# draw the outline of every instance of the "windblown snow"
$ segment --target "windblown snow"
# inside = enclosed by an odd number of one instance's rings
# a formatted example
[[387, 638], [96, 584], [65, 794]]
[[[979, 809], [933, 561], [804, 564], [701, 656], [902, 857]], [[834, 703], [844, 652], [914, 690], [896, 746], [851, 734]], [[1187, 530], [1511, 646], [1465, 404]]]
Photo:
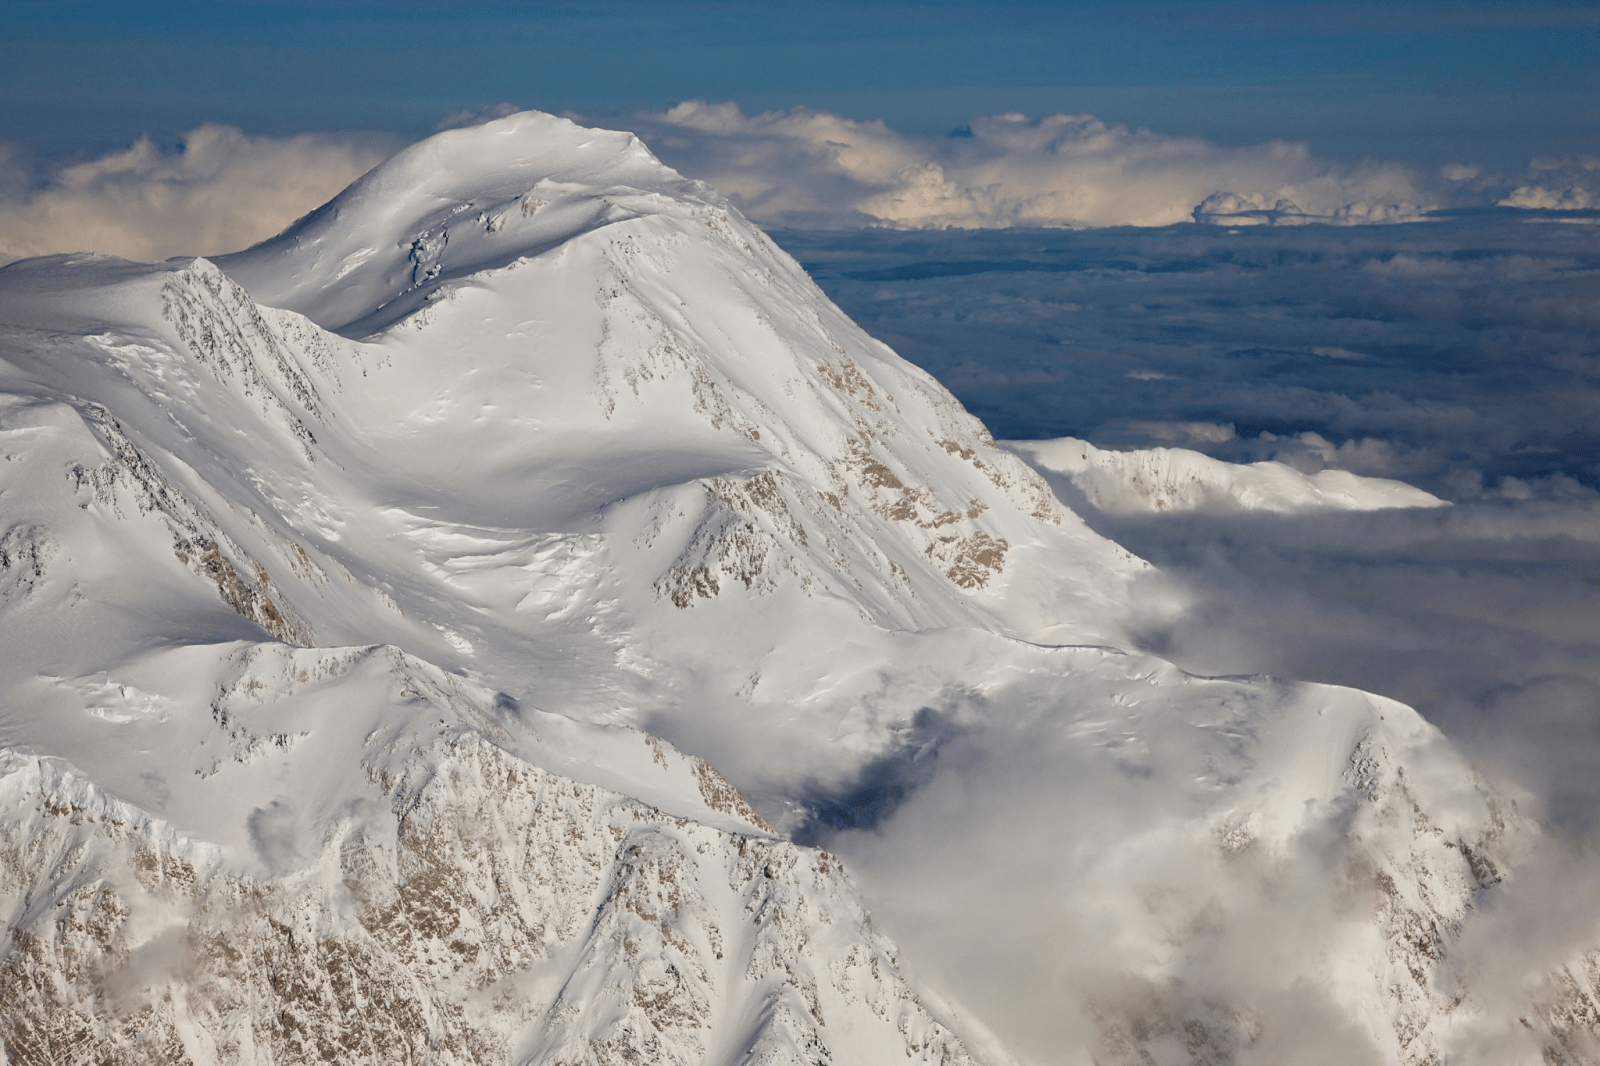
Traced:
[[[1539, 834], [1410, 709], [1360, 692], [1255, 679], [1198, 679], [1131, 648], [1127, 617], [1147, 564], [1094, 532], [935, 382], [862, 332], [776, 247], [707, 186], [679, 178], [631, 137], [531, 112], [436, 136], [394, 157], [277, 238], [234, 256], [139, 265], [91, 254], [22, 261], [0, 271], [0, 913], [0, 1046], [10, 1062], [806, 1063], [1249, 1062], [1294, 1043], [1291, 1020], [1259, 986], [1185, 983], [1247, 897], [1264, 926], [1291, 921], [1305, 900], [1285, 889], [1311, 849], [1325, 865], [1314, 953], [1283, 958], [1276, 972], [1360, 1041], [1345, 1061], [1441, 1063], [1460, 1033], [1510, 1023], [1527, 1055], [1584, 1056], [1600, 1013], [1595, 958], [1580, 955], [1506, 1019], [1452, 965], [1452, 947]], [[1118, 820], [1062, 809], [1011, 833], [1083, 858], [1048, 906], [1073, 909], [1121, 892], [1127, 908], [1090, 917], [1120, 930], [1127, 952], [1104, 982], [1072, 985], [1064, 1011], [1094, 1022], [1048, 1052], [909, 926], [907, 960], [878, 928], [838, 857], [803, 843], [840, 828], [857, 849], [938, 812], [917, 802], [931, 722], [951, 737], [1006, 724], [1029, 730], [1058, 771], [1102, 779]], [[1440, 502], [1409, 487], [1254, 469], [1229, 474], [1182, 455], [1120, 459], [1074, 442], [1073, 483], [1099, 505], [1430, 506]], [[971, 871], [903, 861], [872, 892], [938, 924], [984, 936], [985, 914], [937, 910]], [[1043, 939], [1061, 926], [1050, 912], [1008, 916]]]

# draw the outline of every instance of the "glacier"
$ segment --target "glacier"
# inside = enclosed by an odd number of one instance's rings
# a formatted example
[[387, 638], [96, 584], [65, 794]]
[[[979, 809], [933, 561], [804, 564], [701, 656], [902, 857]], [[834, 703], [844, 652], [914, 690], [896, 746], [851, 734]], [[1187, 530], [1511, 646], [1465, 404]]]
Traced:
[[[1600, 956], [1579, 943], [1568, 965], [1510, 999], [1459, 963], [1455, 947], [1538, 843], [1541, 830], [1409, 707], [1368, 693], [1262, 677], [1200, 678], [1131, 648], [1149, 564], [1099, 533], [939, 385], [851, 322], [784, 252], [709, 187], [668, 170], [634, 137], [531, 112], [441, 134], [403, 151], [274, 239], [230, 256], [140, 264], [85, 254], [22, 261], [0, 270], [0, 792], [1, 1040], [6, 1062], [1028, 1063], [1594, 1061]], [[1437, 505], [1421, 490], [1349, 476], [1336, 484], [1180, 455], [1096, 456], [1095, 497], [1290, 508]]]

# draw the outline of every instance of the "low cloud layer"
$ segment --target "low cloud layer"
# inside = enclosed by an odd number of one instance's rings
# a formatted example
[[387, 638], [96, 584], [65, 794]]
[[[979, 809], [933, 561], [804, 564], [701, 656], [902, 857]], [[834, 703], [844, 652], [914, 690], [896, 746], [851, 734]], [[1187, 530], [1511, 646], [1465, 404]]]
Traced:
[[11, 160], [10, 181], [0, 180], [0, 262], [53, 253], [95, 251], [148, 262], [182, 254], [209, 255], [238, 250], [274, 234], [301, 215], [329, 199], [399, 146], [398, 140], [380, 135], [301, 134], [287, 137], [251, 136], [229, 126], [207, 124], [186, 133], [178, 150], [166, 150], [144, 137], [127, 149], [59, 170], [41, 187], [28, 187], [14, 152], [0, 157], [0, 169]]
[[1330, 467], [1407, 481], [1449, 499], [1555, 499], [1592, 494], [1600, 484], [1600, 386], [1595, 338], [1600, 322], [1600, 260], [1591, 226], [1535, 224], [1503, 213], [1408, 226], [1225, 229], [1191, 226], [1146, 230], [781, 234], [779, 238], [851, 317], [942, 381], [1001, 438], [1038, 439], [1072, 436], [1110, 447], [1183, 446], [1236, 462], [1276, 458], [1308, 472]]

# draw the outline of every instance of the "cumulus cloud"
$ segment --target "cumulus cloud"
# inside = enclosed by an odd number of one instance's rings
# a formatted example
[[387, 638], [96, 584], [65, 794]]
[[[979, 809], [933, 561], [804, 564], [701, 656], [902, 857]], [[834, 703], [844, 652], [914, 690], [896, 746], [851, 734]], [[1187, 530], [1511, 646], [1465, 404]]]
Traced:
[[1496, 202], [1500, 207], [1553, 211], [1583, 211], [1600, 207], [1600, 157], [1581, 156], [1567, 159], [1536, 158], [1530, 162], [1525, 180]]
[[1587, 189], [1578, 185], [1553, 188], [1538, 184], [1520, 185], [1506, 197], [1498, 202], [1499, 206], [1530, 209], [1563, 210], [1578, 210], [1587, 209], [1597, 202]]
[[933, 138], [902, 135], [879, 121], [859, 121], [808, 108], [745, 115], [736, 104], [689, 101], [664, 111], [633, 116], [631, 124], [662, 158], [687, 174], [709, 180], [759, 222], [786, 226], [995, 227], [1157, 226], [1192, 220], [1203, 204], [1205, 218], [1256, 221], [1386, 221], [1417, 217], [1435, 201], [1424, 180], [1406, 166], [1371, 162], [1344, 164], [1315, 159], [1304, 145], [1280, 142], [1237, 148], [1108, 123], [1086, 114], [1039, 117], [1005, 114], [976, 118], [957, 136]]
[[183, 134], [181, 148], [166, 151], [146, 136], [127, 149], [59, 170], [43, 187], [32, 188], [25, 182], [15, 149], [0, 155], [0, 262], [37, 255], [81, 251], [109, 253], [137, 260], [155, 260], [182, 254], [217, 254], [237, 250], [274, 234], [301, 215], [326, 201], [398, 147], [396, 139], [379, 135], [302, 134], [285, 137], [253, 136], [226, 125], [206, 124]]
[[1383, 1062], [1369, 1038], [1344, 1019], [1314, 975], [1316, 963], [1341, 938], [1336, 868], [1345, 857], [1308, 846], [1282, 856], [1248, 852], [1224, 858], [1204, 831], [1195, 833], [1181, 752], [1185, 739], [1154, 732], [1141, 738], [1150, 765], [1128, 766], [1070, 728], [1076, 704], [1037, 680], [981, 697], [981, 717], [942, 746], [936, 768], [915, 795], [870, 832], [850, 829], [827, 840], [866, 885], [875, 913], [906, 947], [911, 965], [1004, 1034], [1023, 1061], [1040, 1064], [1145, 1061], [1219, 1061], [1256, 1064], [1322, 1063], [1329, 1047], [1354, 1066]]

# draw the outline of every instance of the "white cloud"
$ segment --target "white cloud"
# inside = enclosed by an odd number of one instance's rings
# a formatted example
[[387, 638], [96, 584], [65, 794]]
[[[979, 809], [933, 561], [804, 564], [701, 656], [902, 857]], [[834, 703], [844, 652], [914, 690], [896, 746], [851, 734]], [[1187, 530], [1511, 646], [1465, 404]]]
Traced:
[[1580, 156], [1566, 159], [1536, 158], [1530, 161], [1526, 180], [1497, 202], [1497, 206], [1528, 209], [1563, 210], [1584, 210], [1600, 207], [1600, 157]]
[[1508, 196], [1498, 202], [1498, 206], [1534, 209], [1578, 210], [1589, 208], [1596, 202], [1587, 189], [1577, 185], [1553, 188], [1536, 184], [1526, 184], [1518, 187]]
[[662, 158], [687, 174], [709, 180], [758, 221], [777, 225], [850, 227], [867, 224], [906, 228], [998, 228], [1018, 226], [1156, 226], [1189, 221], [1204, 204], [1208, 220], [1250, 222], [1372, 222], [1416, 218], [1434, 201], [1422, 178], [1406, 166], [1378, 163], [1340, 164], [1313, 158], [1304, 145], [1277, 141], [1237, 149], [1104, 122], [1090, 115], [1054, 115], [1038, 119], [1010, 113], [973, 119], [966, 137], [907, 137], [876, 121], [858, 121], [806, 108], [746, 115], [735, 104], [688, 101], [664, 112], [637, 115], [632, 125]]
[[[31, 256], [74, 251], [104, 252], [138, 260], [154, 260], [181, 254], [215, 254], [237, 250], [272, 235], [309, 210], [319, 206], [399, 146], [397, 141], [374, 135], [301, 134], [285, 137], [252, 136], [225, 125], [206, 124], [184, 134], [181, 150], [165, 151], [146, 136], [125, 150], [60, 170], [44, 189], [27, 189], [17, 177], [0, 177], [0, 262]], [[0, 153], [0, 171], [15, 153]]]
[[[1085, 114], [1032, 118], [1013, 113], [976, 118], [957, 137], [906, 136], [880, 121], [860, 121], [806, 107], [747, 115], [735, 104], [694, 100], [663, 111], [637, 114], [627, 122], [661, 158], [687, 175], [709, 181], [759, 223], [794, 228], [850, 229], [869, 226], [901, 229], [1156, 226], [1197, 220], [1230, 226], [1376, 223], [1414, 220], [1440, 204], [1496, 204], [1508, 208], [1585, 209], [1600, 205], [1600, 158], [1535, 159], [1520, 177], [1487, 175], [1475, 164], [1451, 164], [1431, 176], [1397, 163], [1345, 163], [1315, 158], [1303, 144], [1276, 141], [1238, 148], [1109, 123]], [[42, 188], [32, 184], [16, 146], [0, 144], [0, 261], [57, 252], [99, 251], [141, 260], [234, 251], [261, 240], [328, 199], [403, 143], [390, 135], [309, 133], [280, 137], [250, 135], [230, 126], [207, 124], [185, 133], [181, 149], [166, 150], [144, 137], [127, 149], [59, 170]], [[510, 103], [447, 114], [437, 128], [479, 123], [516, 110]]]

